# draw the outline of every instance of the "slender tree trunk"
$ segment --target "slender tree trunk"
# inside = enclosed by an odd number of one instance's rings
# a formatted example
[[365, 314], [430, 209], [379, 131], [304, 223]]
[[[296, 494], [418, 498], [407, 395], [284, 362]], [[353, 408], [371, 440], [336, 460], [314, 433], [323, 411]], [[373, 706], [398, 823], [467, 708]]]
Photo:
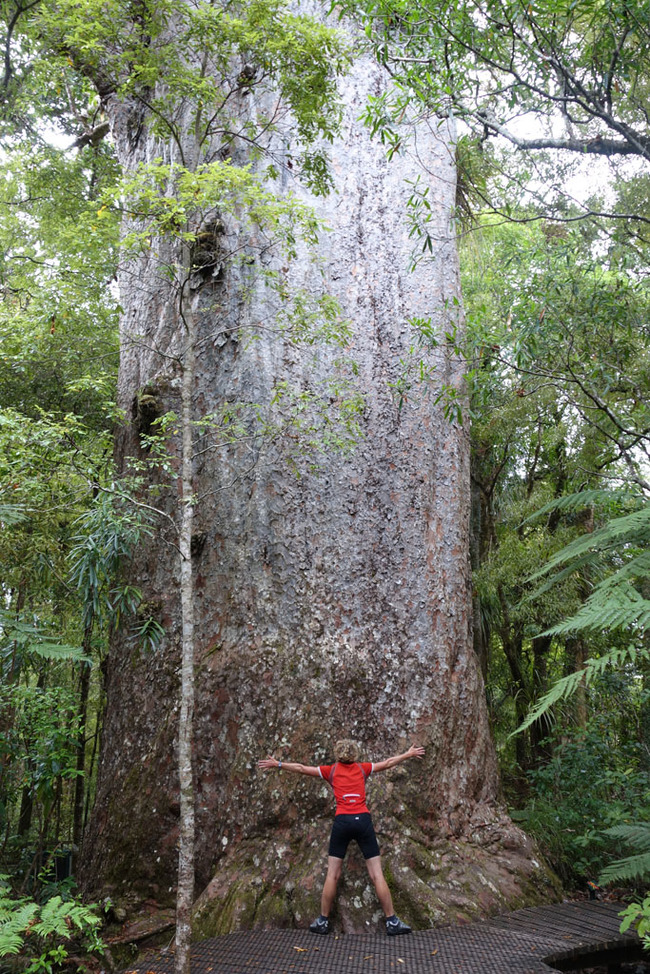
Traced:
[[[178, 974], [190, 974], [190, 947], [192, 930], [191, 913], [194, 901], [195, 869], [195, 823], [193, 767], [194, 663], [194, 602], [195, 598], [192, 559], [192, 537], [194, 510], [193, 453], [193, 400], [195, 379], [196, 325], [194, 311], [188, 301], [181, 313], [186, 329], [182, 376], [181, 413], [182, 464], [181, 477], [181, 520], [179, 536], [180, 560], [180, 593], [182, 626], [180, 717], [178, 729], [178, 758], [180, 801], [180, 824], [176, 924], [176, 942], [175, 969]], [[187, 252], [182, 265], [189, 275], [189, 256]]]
[[[534, 697], [539, 698], [548, 690], [548, 655], [552, 642], [552, 637], [540, 636], [532, 639], [533, 661], [533, 677]], [[546, 742], [548, 738], [550, 729], [548, 714], [545, 718], [534, 722], [530, 727], [531, 759], [533, 766], [549, 758], [551, 753], [550, 746]]]
[[[78, 709], [80, 738], [77, 748], [74, 788], [73, 809], [73, 833], [72, 840], [74, 861], [72, 871], [76, 871], [76, 864], [82, 843], [84, 810], [84, 801], [87, 782], [86, 777], [86, 728], [91, 671], [91, 664], [82, 662], [79, 681], [79, 698]], [[82, 648], [85, 656], [90, 657], [93, 626], [93, 617], [92, 612], [85, 627]]]
[[28, 835], [31, 828], [33, 811], [33, 794], [31, 786], [26, 786], [22, 789], [17, 831], [18, 836], [25, 837]]
[[[19, 836], [25, 837], [29, 834], [32, 824], [34, 804], [34, 794], [33, 785], [28, 785], [23, 788], [21, 796], [21, 802], [17, 830]], [[40, 690], [44, 689], [46, 680], [46, 668], [42, 668], [39, 674], [36, 687]], [[26, 750], [28, 752], [32, 751], [33, 747], [33, 741], [29, 739]], [[28, 774], [33, 773], [33, 768], [29, 767]]]
[[[470, 552], [472, 572], [477, 572], [481, 564], [482, 508], [482, 500], [480, 486], [472, 480], [471, 497], [471, 507], [472, 513], [470, 535]], [[480, 598], [473, 587], [472, 601], [474, 650], [478, 659], [484, 681], [487, 677], [489, 658], [489, 638], [484, 631]]]
[[[584, 641], [582, 637], [567, 640], [566, 646], [567, 664], [567, 672], [579, 672], [584, 669], [586, 654]], [[578, 728], [582, 730], [586, 730], [588, 715], [587, 691], [583, 681], [577, 688], [574, 696], [575, 712], [575, 721]]]
[[93, 777], [101, 733], [102, 706], [101, 701], [97, 709], [95, 727], [93, 735], [93, 742], [87, 774], [87, 785], [86, 790], [82, 832], [85, 832], [88, 822], [90, 811]]

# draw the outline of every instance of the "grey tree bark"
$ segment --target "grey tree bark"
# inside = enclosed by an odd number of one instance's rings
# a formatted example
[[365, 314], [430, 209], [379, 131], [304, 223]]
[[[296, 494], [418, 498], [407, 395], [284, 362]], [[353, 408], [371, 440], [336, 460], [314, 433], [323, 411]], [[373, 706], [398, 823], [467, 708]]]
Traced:
[[[445, 349], [444, 333], [459, 316], [459, 284], [451, 218], [455, 185], [453, 131], [449, 120], [423, 119], [391, 162], [358, 120], [369, 94], [378, 94], [387, 82], [378, 67], [361, 57], [344, 83], [345, 121], [331, 156], [336, 190], [326, 198], [310, 198], [294, 179], [285, 147], [278, 138], [271, 147], [280, 170], [276, 189], [309, 198], [330, 229], [321, 238], [319, 264], [300, 259], [286, 272], [248, 236], [238, 242], [258, 265], [229, 266], [197, 285], [197, 348], [192, 396], [195, 417], [231, 402], [269, 403], [280, 380], [309, 389], [328, 379], [334, 358], [284, 342], [272, 328], [278, 303], [254, 272], [265, 266], [286, 274], [291, 287], [316, 292], [324, 281], [354, 325], [352, 348], [366, 400], [362, 438], [352, 456], [328, 455], [316, 470], [306, 459], [297, 476], [281, 440], [259, 451], [241, 443], [219, 453], [195, 451], [193, 478], [196, 497], [191, 542], [197, 676], [194, 735], [197, 888], [203, 890], [195, 909], [195, 927], [202, 935], [264, 925], [306, 925], [318, 907], [333, 802], [324, 787], [311, 780], [258, 775], [255, 760], [268, 754], [312, 764], [329, 762], [332, 743], [341, 736], [358, 738], [368, 760], [378, 760], [414, 741], [428, 748], [425, 762], [393, 770], [372, 783], [369, 796], [396, 905], [411, 921], [425, 925], [517, 905], [550, 895], [552, 880], [499, 804], [498, 779], [479, 666], [472, 648], [472, 604], [469, 558], [470, 487], [467, 426], [446, 419], [436, 395], [443, 383], [463, 391], [462, 365]], [[126, 634], [116, 637], [108, 662], [106, 710], [97, 801], [84, 846], [84, 885], [127, 905], [138, 900], [174, 901], [180, 802], [176, 763], [181, 625], [179, 577], [164, 528], [135, 557], [129, 574], [167, 630], [164, 646], [155, 657], [141, 658]], [[145, 258], [120, 281], [124, 311], [119, 396], [130, 423], [118, 434], [117, 455], [123, 464], [144, 451], [139, 438], [154, 416], [180, 407], [182, 375], [174, 361], [179, 343], [167, 289], [152, 258]], [[360, 858], [353, 852], [338, 902], [339, 922], [346, 931], [365, 929], [380, 918]], [[113, 101], [109, 105], [114, 136], [126, 167], [160, 151], [132, 103]], [[413, 245], [405, 205], [418, 176], [429, 186], [434, 253], [412, 271]], [[441, 343], [413, 354], [412, 317], [431, 318]], [[402, 396], [404, 364], [422, 359], [434, 379]], [[256, 114], [255, 96], [241, 92], [241, 118]]]

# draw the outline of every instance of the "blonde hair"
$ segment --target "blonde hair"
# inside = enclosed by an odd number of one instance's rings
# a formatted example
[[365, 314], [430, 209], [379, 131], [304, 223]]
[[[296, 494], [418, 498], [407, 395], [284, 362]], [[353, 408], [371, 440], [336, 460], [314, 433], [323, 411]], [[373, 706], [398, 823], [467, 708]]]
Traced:
[[344, 739], [336, 742], [334, 746], [334, 754], [336, 761], [347, 764], [355, 763], [359, 760], [360, 750], [358, 743], [356, 741], [348, 739]]

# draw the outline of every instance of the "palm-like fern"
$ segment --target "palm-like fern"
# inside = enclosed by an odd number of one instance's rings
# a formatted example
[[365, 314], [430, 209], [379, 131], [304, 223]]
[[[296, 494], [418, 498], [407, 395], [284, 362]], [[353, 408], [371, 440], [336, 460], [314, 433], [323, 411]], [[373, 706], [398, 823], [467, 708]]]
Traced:
[[543, 716], [550, 708], [563, 699], [567, 699], [575, 693], [580, 686], [589, 686], [597, 676], [601, 675], [609, 667], [621, 667], [629, 662], [633, 662], [638, 659], [650, 659], [650, 652], [644, 647], [640, 647], [633, 644], [621, 649], [615, 648], [599, 657], [590, 658], [585, 661], [584, 668], [558, 680], [545, 695], [541, 697], [529, 712], [526, 718], [517, 729], [516, 734], [526, 729]]
[[650, 823], [636, 823], [632, 824], [621, 824], [605, 830], [603, 834], [622, 840], [635, 850], [633, 855], [614, 861], [604, 868], [599, 877], [598, 882], [602, 884], [613, 882], [631, 882], [639, 879], [646, 880], [650, 877]]
[[[639, 592], [637, 586], [640, 580], [650, 578], [650, 504], [644, 501], [641, 507], [609, 521], [596, 531], [582, 535], [557, 553], [531, 579], [536, 580], [558, 569], [534, 594], [540, 594], [574, 572], [588, 566], [602, 570], [605, 564], [610, 565], [611, 571], [595, 585], [593, 592], [577, 613], [546, 631], [547, 635], [564, 634], [581, 630], [610, 631], [616, 629], [627, 629], [637, 632], [650, 628], [650, 601]], [[568, 509], [589, 503], [588, 497], [597, 493], [602, 496], [605, 492], [590, 492], [571, 496], [544, 508], [540, 514], [552, 507]], [[617, 495], [609, 493], [610, 500]]]
[[517, 731], [522, 731], [539, 719], [556, 703], [571, 696], [581, 685], [587, 686], [609, 666], [621, 666], [638, 658], [650, 659], [650, 652], [641, 639], [650, 626], [650, 602], [640, 590], [642, 582], [650, 578], [650, 505], [645, 499], [627, 492], [598, 490], [569, 495], [552, 502], [536, 513], [535, 518], [554, 510], [576, 510], [592, 504], [605, 502], [619, 506], [633, 504], [635, 509], [612, 519], [596, 531], [582, 535], [554, 555], [530, 580], [537, 580], [550, 575], [533, 594], [532, 599], [575, 572], [589, 568], [598, 579], [588, 599], [574, 615], [547, 630], [543, 635], [560, 635], [587, 630], [606, 632], [621, 631], [629, 634], [630, 644], [625, 648], [615, 648], [597, 658], [587, 659], [583, 669], [559, 680], [536, 704]]
[[14, 645], [18, 647], [21, 653], [32, 653], [43, 658], [58, 661], [67, 660], [75, 662], [90, 662], [89, 658], [85, 655], [80, 647], [58, 643], [38, 626], [31, 622], [26, 622], [15, 618], [12, 613], [0, 608], [0, 664], [4, 653], [4, 647]]

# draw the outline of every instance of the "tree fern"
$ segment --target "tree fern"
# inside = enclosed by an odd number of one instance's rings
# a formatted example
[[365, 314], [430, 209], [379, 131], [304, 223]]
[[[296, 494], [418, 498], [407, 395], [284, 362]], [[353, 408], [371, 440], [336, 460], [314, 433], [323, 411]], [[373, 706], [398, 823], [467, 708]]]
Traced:
[[554, 500], [536, 513], [535, 517], [556, 510], [574, 510], [596, 503], [606, 502], [619, 507], [633, 502], [635, 509], [612, 519], [595, 531], [583, 534], [552, 556], [541, 569], [531, 576], [532, 581], [549, 576], [528, 598], [534, 599], [575, 572], [589, 571], [593, 587], [590, 595], [576, 613], [540, 634], [547, 636], [560, 636], [581, 631], [616, 632], [626, 633], [636, 642], [624, 649], [612, 649], [601, 657], [587, 660], [582, 670], [562, 678], [534, 706], [518, 730], [524, 730], [541, 717], [556, 703], [571, 696], [581, 685], [586, 686], [609, 666], [621, 666], [635, 659], [637, 654], [647, 659], [650, 655], [642, 645], [642, 638], [650, 626], [650, 601], [643, 593], [641, 583], [650, 577], [650, 505], [645, 499], [625, 491], [587, 491]]
[[[639, 581], [650, 577], [650, 504], [645, 503], [643, 507], [613, 519], [594, 532], [583, 534], [550, 558], [542, 568], [530, 577], [533, 581], [553, 573], [533, 594], [531, 598], [538, 596], [574, 572], [590, 567], [600, 575], [591, 594], [580, 610], [568, 619], [546, 631], [545, 635], [556, 635], [583, 630], [609, 631], [623, 629], [639, 633], [650, 627], [650, 600], [643, 597], [635, 586]], [[587, 494], [571, 495], [571, 500], [575, 503]], [[547, 509], [558, 506], [560, 502], [553, 502]]]
[[615, 648], [602, 656], [586, 660], [583, 669], [569, 674], [556, 682], [553, 686], [531, 709], [523, 723], [518, 727], [516, 734], [526, 729], [543, 716], [549, 709], [560, 701], [573, 695], [580, 685], [588, 686], [596, 676], [600, 675], [609, 667], [620, 667], [639, 658], [650, 659], [650, 650], [632, 644], [622, 649]]
[[647, 880], [650, 876], [650, 823], [634, 823], [618, 825], [604, 831], [605, 835], [620, 839], [636, 850], [633, 855], [614, 861], [604, 868], [599, 877], [598, 882], [602, 884], [613, 882], [630, 882], [638, 879]]
[[634, 855], [615, 861], [604, 868], [599, 877], [598, 884], [605, 884], [613, 882], [633, 882], [637, 880], [646, 880], [650, 875], [650, 853]]
[[0, 609], [0, 654], [4, 643], [12, 643], [20, 647], [25, 652], [34, 654], [43, 658], [59, 661], [68, 660], [75, 662], [91, 662], [80, 647], [57, 643], [38, 626], [15, 618], [7, 610]]
[[597, 558], [610, 551], [620, 552], [620, 545], [647, 546], [650, 541], [650, 504], [646, 503], [639, 509], [611, 520], [597, 530], [583, 534], [551, 557], [541, 569], [530, 577], [534, 580], [547, 574], [560, 565], [565, 564], [589, 551]]
[[528, 517], [524, 523], [529, 523], [555, 511], [574, 511], [593, 506], [605, 506], [614, 504], [618, 506], [622, 503], [638, 504], [643, 499], [639, 493], [623, 490], [595, 489], [570, 494], [554, 499]]
[[604, 834], [624, 840], [629, 844], [635, 846], [638, 852], [650, 853], [650, 822], [640, 822], [627, 824], [623, 823], [618, 824], [604, 831]]
[[650, 601], [639, 594], [632, 584], [626, 580], [616, 583], [610, 579], [596, 586], [591, 595], [576, 613], [568, 619], [546, 630], [543, 635], [558, 635], [584, 630], [610, 631], [621, 629], [644, 631], [650, 627]]

